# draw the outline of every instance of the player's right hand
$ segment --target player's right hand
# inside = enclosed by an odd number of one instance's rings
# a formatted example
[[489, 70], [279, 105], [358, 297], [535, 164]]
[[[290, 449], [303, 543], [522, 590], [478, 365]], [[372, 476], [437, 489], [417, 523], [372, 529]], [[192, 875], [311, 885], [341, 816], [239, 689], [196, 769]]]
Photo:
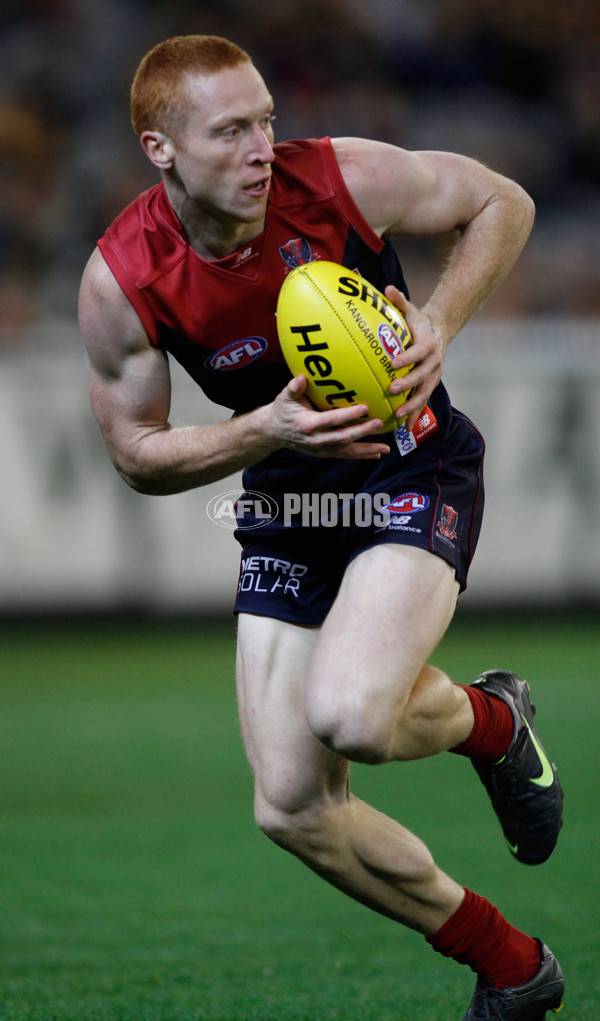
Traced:
[[271, 427], [279, 438], [283, 447], [323, 458], [329, 457], [349, 459], [377, 459], [390, 451], [390, 447], [376, 438], [371, 443], [364, 439], [382, 427], [381, 419], [368, 419], [368, 407], [363, 404], [323, 411], [316, 411], [305, 396], [306, 380], [302, 374], [290, 381], [271, 405]]

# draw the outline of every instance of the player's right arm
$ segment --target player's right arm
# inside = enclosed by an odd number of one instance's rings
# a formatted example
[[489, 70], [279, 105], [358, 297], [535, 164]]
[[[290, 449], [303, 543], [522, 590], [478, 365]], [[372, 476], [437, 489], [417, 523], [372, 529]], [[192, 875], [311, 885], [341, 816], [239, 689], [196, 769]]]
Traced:
[[152, 346], [139, 319], [97, 248], [91, 257], [82, 278], [79, 303], [80, 326], [88, 355], [91, 404], [107, 449], [118, 472], [138, 492], [160, 495], [180, 492], [215, 481], [258, 462], [275, 450], [284, 447], [323, 457], [374, 458], [390, 449], [379, 442], [357, 442], [378, 427], [376, 422], [360, 420], [366, 412], [364, 405], [316, 413], [305, 398], [303, 377], [292, 380], [272, 403], [221, 423], [175, 427], [169, 423], [171, 392], [170, 375], [166, 354]]

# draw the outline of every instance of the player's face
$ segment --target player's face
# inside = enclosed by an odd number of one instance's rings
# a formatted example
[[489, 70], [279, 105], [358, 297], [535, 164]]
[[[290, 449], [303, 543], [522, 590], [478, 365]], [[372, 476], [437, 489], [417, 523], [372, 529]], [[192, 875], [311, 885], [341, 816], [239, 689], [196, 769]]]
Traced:
[[199, 212], [219, 220], [253, 223], [264, 220], [271, 176], [271, 164], [274, 158], [272, 119], [273, 101], [260, 74], [249, 62], [208, 76], [198, 76], [190, 80], [190, 93], [193, 103], [184, 132], [175, 140], [175, 159], [174, 168], [180, 183]]

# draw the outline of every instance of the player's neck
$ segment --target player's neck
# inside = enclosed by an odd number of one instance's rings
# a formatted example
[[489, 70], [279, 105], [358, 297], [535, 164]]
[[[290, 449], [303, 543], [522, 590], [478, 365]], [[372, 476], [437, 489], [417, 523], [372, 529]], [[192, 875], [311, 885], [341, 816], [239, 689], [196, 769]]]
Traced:
[[186, 196], [183, 200], [178, 194], [173, 194], [167, 189], [169, 199], [174, 210], [184, 229], [189, 244], [200, 257], [209, 261], [224, 258], [250, 242], [260, 235], [264, 228], [264, 219], [246, 222], [222, 217], [212, 216], [205, 210], [200, 208]]
[[257, 237], [263, 231], [263, 224], [239, 224], [236, 229], [227, 231], [214, 231], [205, 229], [206, 225], [197, 225], [182, 221], [190, 245], [197, 255], [208, 261], [212, 261], [224, 258], [247, 245]]

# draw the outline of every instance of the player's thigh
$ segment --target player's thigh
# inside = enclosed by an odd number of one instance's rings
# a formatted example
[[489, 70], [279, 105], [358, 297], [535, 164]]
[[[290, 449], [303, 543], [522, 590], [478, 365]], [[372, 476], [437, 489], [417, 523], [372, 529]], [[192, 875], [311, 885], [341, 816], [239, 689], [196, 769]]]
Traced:
[[311, 732], [307, 723], [304, 705], [304, 685], [318, 635], [318, 628], [302, 627], [270, 617], [243, 613], [238, 616], [237, 684], [241, 729], [247, 756], [255, 777], [258, 815], [268, 806], [289, 814], [301, 812], [328, 798], [338, 799], [346, 796], [348, 766], [340, 757], [326, 748]]
[[455, 609], [459, 587], [452, 568], [442, 559], [420, 548], [393, 544], [383, 544], [365, 550], [348, 565], [337, 597], [320, 631], [311, 660], [306, 690], [306, 703], [309, 720], [315, 720], [322, 711], [327, 715], [332, 706], [345, 707], [366, 719], [370, 715], [397, 714], [401, 712], [421, 671], [449, 625]]

